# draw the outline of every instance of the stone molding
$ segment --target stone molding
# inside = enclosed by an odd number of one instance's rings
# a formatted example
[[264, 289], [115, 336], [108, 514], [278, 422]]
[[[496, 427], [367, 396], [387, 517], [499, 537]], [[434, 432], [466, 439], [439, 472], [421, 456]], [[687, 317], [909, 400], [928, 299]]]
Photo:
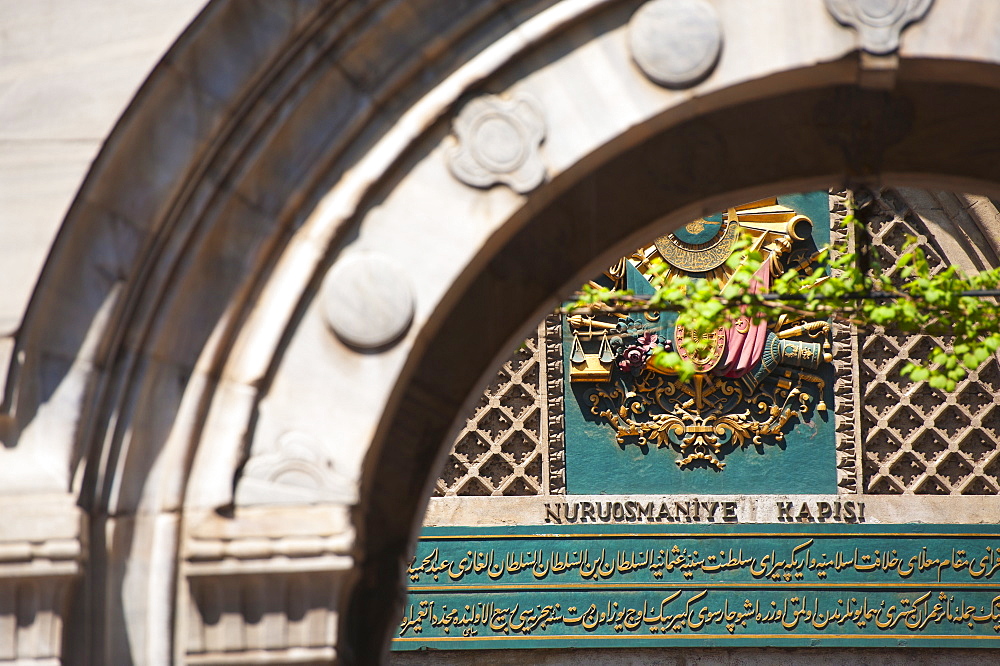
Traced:
[[85, 560], [85, 515], [73, 502], [71, 497], [31, 496], [0, 499], [0, 558], [0, 665], [57, 665], [63, 663], [63, 626], [67, 622], [70, 606]]
[[345, 509], [311, 506], [291, 506], [283, 508], [240, 508], [231, 518], [212, 513], [192, 516], [189, 537], [184, 546], [183, 581], [178, 607], [188, 609], [185, 618], [184, 663], [202, 665], [300, 663], [323, 663], [335, 660], [339, 601], [344, 584], [355, 562], [350, 553], [355, 539]]

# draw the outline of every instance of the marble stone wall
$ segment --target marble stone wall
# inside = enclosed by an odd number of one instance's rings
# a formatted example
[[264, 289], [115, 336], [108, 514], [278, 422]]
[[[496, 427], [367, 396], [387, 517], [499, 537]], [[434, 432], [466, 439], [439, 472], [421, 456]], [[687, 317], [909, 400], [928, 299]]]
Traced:
[[[9, 519], [0, 529], [0, 583], [16, 606], [0, 614], [3, 663], [361, 663], [379, 661], [402, 591], [401, 565], [462, 410], [470, 407], [502, 361], [564, 292], [657, 228], [673, 228], [704, 211], [778, 190], [801, 191], [853, 179], [1000, 195], [1000, 161], [982, 147], [998, 143], [1000, 5], [990, 0], [953, 0], [873, 32], [863, 18], [821, 0], [713, 0], [692, 45], [698, 61], [680, 69], [647, 41], [637, 63], [629, 33], [638, 0], [327, 0], [24, 2], [0, 1], [0, 264], [0, 366], [6, 377], [0, 420], [0, 503]], [[325, 275], [356, 278], [364, 299], [330, 298]]]

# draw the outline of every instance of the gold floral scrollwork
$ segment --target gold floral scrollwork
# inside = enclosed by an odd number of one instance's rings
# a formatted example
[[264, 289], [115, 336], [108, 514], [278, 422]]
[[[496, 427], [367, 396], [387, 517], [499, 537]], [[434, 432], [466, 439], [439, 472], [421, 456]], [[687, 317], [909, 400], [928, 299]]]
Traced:
[[[591, 413], [605, 420], [615, 429], [617, 443], [624, 446], [631, 441], [641, 447], [673, 448], [682, 456], [675, 463], [682, 468], [693, 466], [697, 461], [722, 471], [726, 464], [722, 459], [726, 451], [752, 444], [758, 447], [779, 444], [784, 438], [783, 430], [790, 420], [809, 410], [816, 394], [822, 395], [825, 385], [823, 378], [810, 374], [787, 371], [772, 385], [756, 387], [751, 393], [747, 393], [747, 382], [704, 375], [701, 394], [697, 396], [694, 383], [681, 382], [668, 376], [646, 371], [636, 378], [631, 390], [611, 385], [595, 386], [589, 395]], [[740, 412], [733, 409], [748, 403], [751, 407]], [[821, 411], [826, 408], [821, 398], [815, 407]]]

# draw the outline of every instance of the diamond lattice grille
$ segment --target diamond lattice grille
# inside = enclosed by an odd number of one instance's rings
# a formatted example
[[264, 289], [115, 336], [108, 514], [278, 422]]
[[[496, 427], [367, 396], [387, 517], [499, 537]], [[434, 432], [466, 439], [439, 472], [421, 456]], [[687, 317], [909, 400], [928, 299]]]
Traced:
[[541, 390], [544, 377], [538, 336], [532, 336], [503, 365], [492, 382], [484, 392], [477, 406], [466, 422], [449, 454], [444, 470], [435, 487], [435, 496], [465, 496], [498, 495], [518, 496], [544, 494], [545, 462], [542, 431], [544, 397]]
[[[990, 358], [958, 385], [953, 393], [943, 393], [922, 382], [913, 383], [899, 374], [908, 361], [923, 361], [934, 347], [950, 345], [949, 338], [924, 335], [895, 334], [891, 331], [878, 330], [871, 334], [861, 333], [859, 362], [861, 399], [862, 461], [866, 492], [876, 494], [997, 494], [1000, 490], [1000, 369], [995, 358]], [[901, 253], [907, 235], [917, 236], [936, 274], [945, 267], [942, 253], [929, 237], [926, 227], [890, 191], [878, 197], [861, 211], [885, 266], [892, 266]]]

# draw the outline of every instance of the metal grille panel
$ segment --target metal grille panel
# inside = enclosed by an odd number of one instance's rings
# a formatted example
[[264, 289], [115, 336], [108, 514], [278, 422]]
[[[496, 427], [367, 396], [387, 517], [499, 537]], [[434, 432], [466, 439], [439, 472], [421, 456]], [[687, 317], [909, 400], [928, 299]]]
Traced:
[[[950, 345], [948, 337], [909, 335], [880, 329], [860, 336], [859, 381], [862, 400], [863, 464], [865, 492], [876, 494], [923, 494], [944, 495], [997, 494], [1000, 489], [1000, 371], [995, 357], [987, 360], [949, 393], [938, 391], [925, 382], [912, 382], [899, 374], [906, 362], [924, 360], [934, 347]], [[891, 266], [900, 255], [907, 235], [917, 236], [935, 273], [945, 269], [944, 256], [919, 218], [906, 209], [900, 197], [887, 190], [867, 204], [861, 211], [885, 266]]]
[[536, 334], [524, 342], [501, 367], [458, 436], [447, 459], [444, 470], [435, 487], [435, 496], [472, 496], [495, 495], [518, 496], [546, 494], [547, 465], [544, 430], [544, 351]]

